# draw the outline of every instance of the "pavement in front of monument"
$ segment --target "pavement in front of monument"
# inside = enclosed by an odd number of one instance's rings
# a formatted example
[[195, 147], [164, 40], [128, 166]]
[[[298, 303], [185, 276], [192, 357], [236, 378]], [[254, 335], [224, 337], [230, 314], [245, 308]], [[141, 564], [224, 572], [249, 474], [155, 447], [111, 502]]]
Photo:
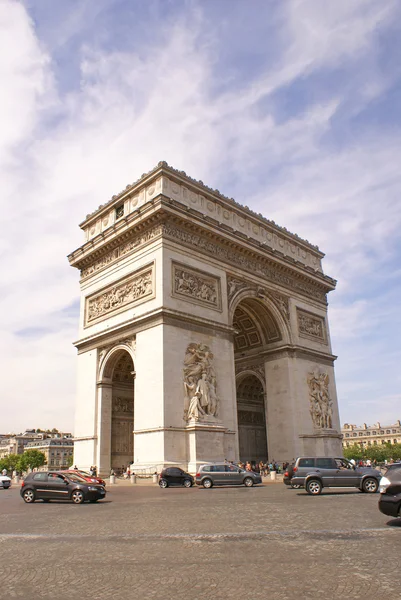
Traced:
[[334, 598], [399, 600], [401, 593], [401, 523], [382, 515], [377, 508], [378, 494], [370, 495], [354, 490], [325, 490], [320, 497], [310, 497], [302, 490], [291, 490], [279, 483], [249, 488], [238, 487], [205, 489], [170, 488], [162, 491], [157, 485], [118, 485], [110, 487], [106, 499], [96, 504], [74, 505], [60, 502], [25, 504], [19, 494], [18, 486], [0, 492], [0, 600], [31, 597], [42, 600], [90, 597], [95, 600], [132, 598], [165, 600], [246, 599], [292, 600], [296, 598]]

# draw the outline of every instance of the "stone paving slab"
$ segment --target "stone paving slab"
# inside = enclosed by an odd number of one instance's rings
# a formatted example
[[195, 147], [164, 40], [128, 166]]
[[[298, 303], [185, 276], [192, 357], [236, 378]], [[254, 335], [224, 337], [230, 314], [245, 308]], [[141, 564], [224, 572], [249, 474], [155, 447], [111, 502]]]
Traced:
[[399, 600], [401, 587], [400, 562], [401, 522], [384, 517], [377, 509], [378, 495], [366, 495], [353, 490], [327, 490], [319, 497], [308, 496], [303, 490], [291, 490], [282, 485], [268, 485], [251, 488], [173, 489], [162, 490], [157, 486], [112, 486], [105, 501], [77, 506], [60, 502], [25, 504], [19, 496], [18, 489], [0, 490], [0, 599], [35, 597], [41, 600], [64, 600], [82, 596], [101, 600], [131, 598], [170, 600], [249, 599], [291, 600], [317, 597], [334, 598]]

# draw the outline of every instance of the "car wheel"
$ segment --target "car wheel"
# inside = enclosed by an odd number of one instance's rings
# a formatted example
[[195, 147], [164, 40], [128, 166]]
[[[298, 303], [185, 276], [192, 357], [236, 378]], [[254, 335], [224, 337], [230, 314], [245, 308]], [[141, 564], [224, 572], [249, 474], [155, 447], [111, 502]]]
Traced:
[[192, 481], [188, 479], [185, 479], [183, 484], [184, 486], [184, 487], [188, 488], [192, 487]]
[[246, 477], [243, 482], [246, 487], [252, 487], [254, 484], [254, 482], [252, 478], [250, 477]]
[[366, 478], [363, 482], [362, 488], [365, 493], [373, 493], [377, 492], [378, 488], [378, 483], [376, 479], [372, 478]]
[[74, 490], [71, 495], [71, 498], [74, 504], [80, 504], [84, 502], [84, 496], [81, 490]]
[[26, 490], [23, 494], [23, 498], [26, 503], [33, 503], [35, 500], [35, 495], [33, 491], [34, 490]]
[[164, 489], [168, 487], [168, 483], [167, 480], [163, 479], [160, 479], [159, 484], [160, 487]]
[[204, 481], [202, 483], [203, 487], [207, 489], [209, 489], [213, 486], [213, 482], [209, 479], [204, 479]]
[[307, 482], [306, 487], [306, 491], [311, 495], [318, 495], [321, 493], [322, 489], [322, 485], [320, 481], [316, 480], [311, 480]]

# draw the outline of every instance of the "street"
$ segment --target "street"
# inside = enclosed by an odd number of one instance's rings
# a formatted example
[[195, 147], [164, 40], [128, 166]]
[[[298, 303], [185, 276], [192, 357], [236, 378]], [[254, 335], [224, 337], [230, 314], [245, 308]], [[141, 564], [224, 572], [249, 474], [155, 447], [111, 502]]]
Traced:
[[107, 499], [96, 504], [73, 505], [55, 502], [26, 505], [19, 495], [19, 486], [0, 491], [0, 599], [31, 597], [62, 600], [74, 597], [88, 597], [101, 600], [137, 597], [141, 598], [201, 600], [208, 598], [290, 600], [297, 598], [336, 597], [373, 599], [379, 596], [391, 600], [400, 598], [400, 575], [401, 522], [382, 515], [377, 508], [378, 494], [363, 494], [356, 490], [324, 490], [320, 497], [310, 497], [302, 490], [290, 490], [280, 483], [271, 483], [249, 489], [240, 487], [204, 489], [169, 488], [163, 491], [156, 485], [116, 485], [108, 489]]

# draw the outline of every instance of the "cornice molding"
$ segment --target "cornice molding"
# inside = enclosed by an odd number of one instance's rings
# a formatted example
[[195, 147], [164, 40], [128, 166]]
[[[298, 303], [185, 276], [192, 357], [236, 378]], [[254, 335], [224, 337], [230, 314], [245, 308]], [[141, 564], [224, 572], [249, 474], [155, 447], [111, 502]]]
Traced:
[[284, 227], [280, 226], [273, 221], [266, 218], [260, 213], [257, 213], [249, 208], [226, 196], [217, 189], [210, 188], [201, 181], [191, 177], [184, 172], [174, 168], [164, 161], [160, 161], [155, 167], [148, 172], [143, 174], [140, 178], [131, 184], [128, 184], [125, 189], [115, 195], [107, 202], [101, 205], [93, 212], [87, 215], [85, 219], [80, 225], [81, 228], [89, 227], [93, 221], [103, 216], [108, 211], [115, 206], [121, 204], [126, 198], [138, 193], [140, 189], [165, 176], [181, 183], [191, 189], [195, 189], [207, 197], [219, 202], [223, 205], [240, 212], [251, 219], [264, 223], [264, 225], [284, 236], [295, 241], [322, 258], [325, 256], [317, 246], [289, 231]]

